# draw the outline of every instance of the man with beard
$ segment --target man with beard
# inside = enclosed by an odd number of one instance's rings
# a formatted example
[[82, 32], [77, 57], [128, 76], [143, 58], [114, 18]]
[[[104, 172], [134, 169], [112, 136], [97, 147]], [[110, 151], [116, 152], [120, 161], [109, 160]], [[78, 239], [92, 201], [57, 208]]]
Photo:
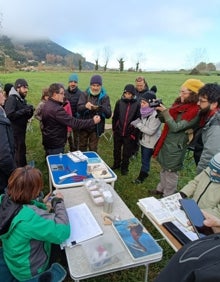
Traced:
[[[72, 115], [76, 118], [78, 117], [77, 110], [77, 106], [80, 95], [83, 93], [78, 87], [78, 80], [79, 82], [78, 76], [76, 73], [72, 73], [69, 77], [68, 82], [68, 87], [65, 91], [65, 97], [70, 103], [71, 108], [72, 112]], [[70, 148], [71, 151], [75, 151], [78, 150], [78, 129], [72, 129], [72, 132], [68, 132], [70, 133], [68, 136], [68, 140]]]
[[32, 105], [28, 105], [25, 98], [28, 92], [28, 82], [24, 79], [17, 79], [14, 85], [11, 89], [8, 97], [5, 103], [5, 111], [8, 118], [11, 122], [14, 137], [15, 153], [15, 159], [17, 167], [22, 167], [27, 165], [26, 156], [26, 145], [25, 141], [26, 135], [26, 131], [28, 120], [33, 116], [34, 108]]
[[102, 76], [98, 75], [93, 75], [90, 80], [90, 85], [82, 95], [80, 95], [79, 100], [77, 105], [77, 109], [80, 119], [90, 119], [97, 115], [100, 116], [101, 120], [100, 123], [95, 124], [89, 128], [85, 129], [81, 129], [79, 135], [79, 151], [93, 151], [97, 152], [99, 140], [100, 136], [104, 133], [105, 125], [105, 120], [110, 118], [112, 115], [111, 105], [110, 102], [110, 98], [106, 91], [104, 87], [103, 88]]
[[207, 83], [198, 91], [199, 99], [198, 104], [200, 108], [200, 121], [199, 126], [195, 133], [194, 146], [194, 157], [197, 167], [197, 175], [204, 169], [208, 166], [209, 162], [214, 155], [220, 151], [220, 113], [219, 109], [220, 105], [220, 86], [216, 83]]

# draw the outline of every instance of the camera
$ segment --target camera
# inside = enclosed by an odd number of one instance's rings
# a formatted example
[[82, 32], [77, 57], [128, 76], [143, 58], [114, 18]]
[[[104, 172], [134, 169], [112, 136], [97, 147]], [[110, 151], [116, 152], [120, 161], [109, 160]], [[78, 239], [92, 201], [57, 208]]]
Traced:
[[157, 99], [151, 102], [149, 102], [149, 107], [156, 107], [160, 106], [161, 103], [162, 105], [162, 99]]
[[96, 111], [100, 110], [100, 106], [96, 105], [92, 105], [91, 108], [92, 111]]

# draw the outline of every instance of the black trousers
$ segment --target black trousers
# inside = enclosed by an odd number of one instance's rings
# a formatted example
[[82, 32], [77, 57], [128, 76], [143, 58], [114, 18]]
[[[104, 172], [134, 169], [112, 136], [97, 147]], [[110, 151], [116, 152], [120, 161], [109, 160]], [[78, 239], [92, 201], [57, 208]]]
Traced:
[[119, 167], [117, 166], [121, 166], [121, 169], [124, 170], [128, 170], [129, 162], [129, 160], [133, 153], [136, 145], [135, 141], [130, 138], [130, 136], [120, 136], [119, 134], [115, 133], [113, 138], [114, 146], [113, 152], [114, 162], [114, 166]]

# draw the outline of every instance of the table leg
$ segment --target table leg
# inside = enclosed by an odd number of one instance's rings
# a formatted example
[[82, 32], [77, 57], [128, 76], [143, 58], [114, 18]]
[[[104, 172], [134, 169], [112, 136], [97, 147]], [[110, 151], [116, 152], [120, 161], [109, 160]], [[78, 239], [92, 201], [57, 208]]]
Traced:
[[50, 173], [48, 173], [49, 175], [49, 185], [50, 191], [52, 194], [52, 182], [51, 178]]
[[145, 277], [144, 282], [147, 282], [148, 280], [148, 275], [149, 265], [147, 263], [145, 273]]

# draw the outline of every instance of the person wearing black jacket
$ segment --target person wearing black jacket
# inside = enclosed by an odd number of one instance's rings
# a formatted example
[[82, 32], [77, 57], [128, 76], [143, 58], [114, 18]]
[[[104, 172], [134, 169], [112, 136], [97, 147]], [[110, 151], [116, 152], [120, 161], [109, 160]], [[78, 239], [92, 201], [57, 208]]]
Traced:
[[135, 88], [133, 84], [129, 84], [125, 86], [122, 97], [116, 102], [113, 115], [112, 122], [114, 148], [113, 152], [114, 162], [112, 169], [121, 169], [121, 174], [124, 175], [128, 174], [129, 160], [135, 148], [138, 141], [139, 130], [130, 124], [133, 121], [140, 117], [140, 104], [137, 100], [135, 93]]
[[24, 79], [17, 79], [14, 86], [10, 89], [9, 95], [5, 103], [5, 111], [9, 120], [11, 121], [13, 131], [15, 147], [15, 156], [16, 166], [21, 167], [27, 165], [26, 154], [26, 145], [25, 141], [26, 135], [26, 131], [28, 120], [33, 116], [34, 108], [32, 105], [27, 104], [26, 99], [25, 99], [28, 92], [28, 82]]
[[208, 213], [203, 211], [205, 218], [204, 222], [204, 226], [212, 228], [215, 234], [209, 235], [201, 238], [197, 240], [191, 242], [185, 245], [176, 253], [173, 256], [163, 270], [159, 274], [154, 281], [155, 282], [215, 282], [220, 281], [220, 274], [219, 270], [220, 266], [220, 258], [219, 254], [220, 244], [220, 219]]
[[5, 97], [1, 88], [0, 91], [0, 137], [1, 135], [0, 142], [0, 194], [4, 193], [4, 191], [7, 185], [9, 176], [10, 176], [12, 172], [16, 167], [16, 165], [14, 159], [14, 143], [10, 120], [6, 117], [6, 114], [3, 108], [4, 103], [6, 98]]
[[67, 113], [64, 109], [64, 97], [65, 91], [63, 85], [58, 83], [54, 83], [50, 85], [48, 91], [49, 95], [49, 99], [45, 104], [42, 110], [42, 119], [43, 129], [42, 133], [43, 137], [43, 144], [46, 154], [46, 155], [64, 153], [65, 146], [67, 139], [67, 126], [72, 127], [70, 128], [77, 129], [90, 128], [94, 126], [100, 122], [100, 116], [96, 115], [94, 117], [87, 120], [77, 119]]
[[[78, 75], [74, 73], [73, 73], [69, 76], [68, 83], [68, 87], [65, 91], [65, 97], [70, 103], [72, 114], [75, 118], [78, 118], [77, 107], [78, 102], [80, 95], [82, 95], [83, 92], [78, 88]], [[71, 148], [71, 151], [75, 151], [78, 150], [79, 142], [79, 133], [77, 129], [73, 129], [71, 133], [68, 137], [68, 141]]]

